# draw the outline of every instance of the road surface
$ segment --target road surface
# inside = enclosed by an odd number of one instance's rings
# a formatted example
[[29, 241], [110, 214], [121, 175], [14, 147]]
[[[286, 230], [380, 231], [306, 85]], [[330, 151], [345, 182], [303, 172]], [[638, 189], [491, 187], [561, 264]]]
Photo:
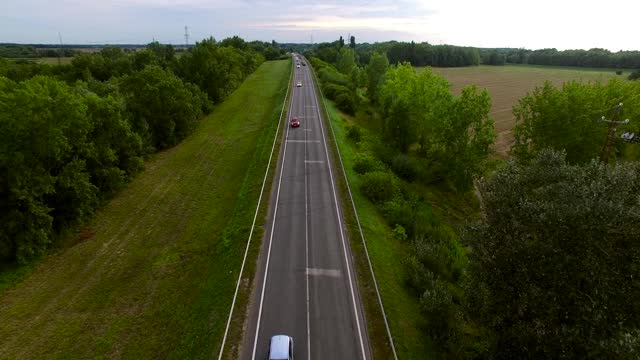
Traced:
[[[286, 127], [272, 190], [270, 209], [257, 270], [250, 308], [241, 351], [241, 359], [267, 359], [269, 337], [280, 334], [292, 336], [294, 340], [294, 354], [296, 359], [339, 360], [371, 359], [366, 327], [348, 241], [337, 198], [337, 191], [328, 156], [326, 139], [329, 135], [321, 120], [321, 110], [309, 66], [294, 67], [293, 89], [288, 121], [296, 115], [302, 124], [297, 128]], [[303, 83], [301, 87], [294, 86], [299, 82]], [[301, 56], [299, 62], [307, 62]]]

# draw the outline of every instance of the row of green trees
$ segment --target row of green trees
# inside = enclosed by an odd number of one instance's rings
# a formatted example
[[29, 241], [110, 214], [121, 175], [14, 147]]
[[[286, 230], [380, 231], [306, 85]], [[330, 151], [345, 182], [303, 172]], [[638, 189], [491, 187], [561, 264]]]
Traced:
[[[376, 52], [385, 54], [391, 64], [396, 64], [408, 62], [415, 66], [454, 67], [479, 65], [480, 61], [480, 57], [478, 49], [469, 47], [463, 47], [448, 45], [432, 45], [428, 43], [402, 42], [391, 41], [372, 44], [356, 44], [353, 36], [348, 47], [355, 51], [355, 55], [356, 63], [361, 66], [367, 65], [370, 61], [370, 57]], [[310, 50], [306, 50], [308, 55], [317, 57], [326, 62], [331, 63], [336, 63], [340, 51], [344, 45], [344, 41], [337, 40], [336, 42], [319, 44]]]
[[67, 57], [75, 55], [77, 51], [67, 48], [62, 49], [56, 48], [38, 48], [29, 45], [13, 44], [0, 44], [0, 57], [9, 58], [29, 58], [52, 57], [56, 57], [60, 56]]
[[[373, 53], [365, 70], [366, 98], [356, 103], [356, 116], [362, 121], [375, 121], [364, 109], [381, 114], [381, 130], [377, 135], [353, 125], [346, 133], [358, 150], [354, 163], [363, 192], [378, 208], [393, 229], [393, 236], [409, 245], [407, 282], [422, 304], [427, 335], [439, 346], [441, 356], [453, 358], [594, 358], [631, 359], [640, 351], [640, 288], [638, 284], [640, 253], [640, 215], [638, 145], [616, 141], [613, 165], [607, 167], [594, 160], [599, 156], [608, 126], [597, 121], [602, 115], [610, 119], [612, 106], [624, 102], [621, 117], [633, 120], [623, 130], [639, 133], [640, 83], [615, 80], [605, 84], [572, 82], [556, 88], [548, 82], [527, 95], [513, 108], [517, 119], [513, 160], [487, 175], [487, 155], [495, 134], [488, 113], [491, 104], [487, 94], [468, 87], [459, 97], [451, 96], [447, 82], [428, 71], [417, 74], [409, 65], [390, 66], [384, 53]], [[413, 190], [428, 184], [448, 184], [461, 194], [476, 179], [481, 200], [482, 218], [459, 228], [436, 214], [431, 204]]]
[[361, 68], [356, 65], [355, 57], [355, 53], [352, 48], [346, 47], [341, 47], [336, 58], [336, 62], [335, 66], [320, 59], [315, 57], [310, 58], [311, 63], [317, 72], [318, 77], [321, 79], [321, 84], [324, 95], [335, 102], [339, 109], [351, 115], [355, 114], [355, 110], [359, 101], [359, 97], [357, 93], [358, 84], [362, 84], [364, 78], [364, 74]]
[[42, 253], [75, 225], [89, 217], [97, 206], [125, 184], [143, 165], [143, 159], [153, 152], [173, 146], [190, 134], [204, 115], [210, 112], [214, 104], [224, 100], [238, 85], [264, 61], [264, 55], [239, 38], [231, 38], [220, 42], [210, 39], [200, 42], [178, 59], [172, 47], [153, 43], [143, 50], [128, 54], [117, 48], [107, 48], [96, 54], [84, 54], [74, 58], [71, 65], [56, 67], [33, 64], [0, 63], [0, 258], [2, 262], [13, 261], [26, 262]]
[[614, 52], [604, 49], [595, 48], [587, 50], [569, 50], [559, 51], [553, 47], [549, 49], [530, 50], [526, 49], [497, 49], [497, 51], [505, 56], [507, 63], [544, 65], [607, 68], [636, 69], [640, 69], [640, 51], [622, 51]]

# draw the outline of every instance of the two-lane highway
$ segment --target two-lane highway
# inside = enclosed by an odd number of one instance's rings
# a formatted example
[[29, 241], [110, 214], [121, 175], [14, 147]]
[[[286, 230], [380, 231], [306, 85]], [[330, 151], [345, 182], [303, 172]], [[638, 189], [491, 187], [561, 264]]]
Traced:
[[[271, 198], [271, 203], [248, 317], [241, 352], [242, 359], [266, 359], [271, 336], [282, 334], [292, 336], [294, 340], [294, 354], [296, 359], [341, 360], [370, 359], [370, 348], [352, 260], [337, 196], [337, 191], [327, 148], [326, 133], [322, 121], [318, 98], [308, 65], [295, 68], [293, 83], [302, 82], [301, 88], [294, 85], [288, 117], [298, 116], [301, 126], [292, 129], [287, 122]], [[301, 57], [293, 63], [307, 61]]]

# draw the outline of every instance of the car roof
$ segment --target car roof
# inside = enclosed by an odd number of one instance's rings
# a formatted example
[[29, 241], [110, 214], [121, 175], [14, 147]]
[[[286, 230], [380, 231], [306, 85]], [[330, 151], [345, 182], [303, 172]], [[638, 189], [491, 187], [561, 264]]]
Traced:
[[288, 359], [289, 349], [289, 345], [290, 337], [286, 335], [276, 335], [271, 338], [270, 355], [270, 359]]

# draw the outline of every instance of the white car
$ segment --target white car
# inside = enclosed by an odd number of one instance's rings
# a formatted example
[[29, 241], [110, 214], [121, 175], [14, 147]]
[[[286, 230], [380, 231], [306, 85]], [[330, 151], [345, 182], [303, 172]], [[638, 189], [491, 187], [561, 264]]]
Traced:
[[297, 66], [296, 64], [296, 68], [300, 68], [300, 67], [299, 63]]
[[296, 85], [298, 87], [302, 87], [302, 82], [297, 82]]
[[290, 336], [286, 335], [276, 335], [271, 338], [269, 350], [269, 360], [293, 360], [293, 340]]

